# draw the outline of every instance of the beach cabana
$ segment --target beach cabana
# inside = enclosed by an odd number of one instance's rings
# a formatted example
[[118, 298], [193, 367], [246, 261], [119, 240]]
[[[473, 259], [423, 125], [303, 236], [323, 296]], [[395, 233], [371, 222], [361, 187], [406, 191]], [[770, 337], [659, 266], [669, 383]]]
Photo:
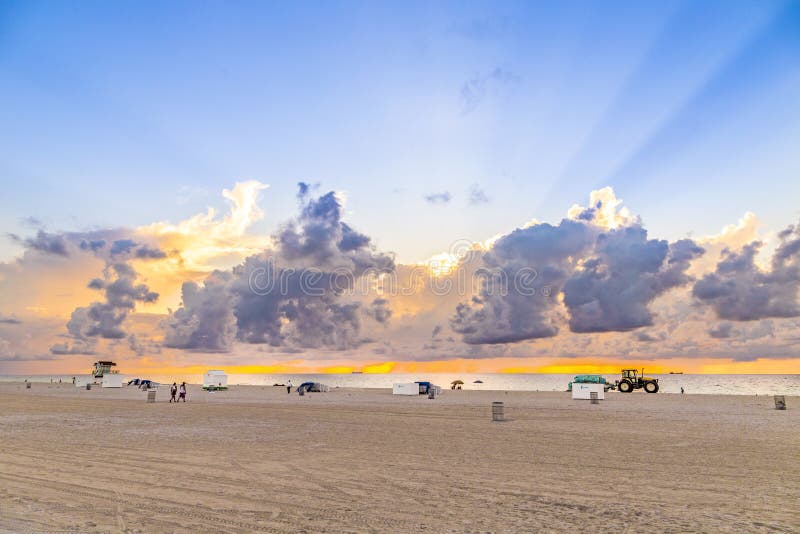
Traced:
[[103, 388], [121, 388], [123, 384], [122, 383], [122, 376], [117, 373], [108, 373], [103, 375], [101, 384]]
[[420, 390], [418, 384], [414, 382], [410, 383], [397, 383], [393, 384], [393, 395], [410, 395], [415, 396], [419, 395]]
[[591, 399], [591, 394], [596, 393], [598, 399], [603, 400], [605, 391], [604, 384], [600, 383], [583, 383], [577, 382], [572, 385], [571, 393], [572, 391], [572, 399], [578, 399], [587, 400]]
[[208, 370], [203, 377], [203, 389], [208, 391], [223, 390], [227, 390], [228, 377], [223, 370]]

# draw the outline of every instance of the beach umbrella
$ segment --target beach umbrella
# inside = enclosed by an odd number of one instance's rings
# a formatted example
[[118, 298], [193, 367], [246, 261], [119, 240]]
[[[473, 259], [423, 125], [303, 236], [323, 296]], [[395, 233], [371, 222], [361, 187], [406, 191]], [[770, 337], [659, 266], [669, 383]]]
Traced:
[[477, 379], [479, 380], [476, 380], [472, 383], [478, 384], [482, 384], [483, 382], [484, 381]]
[[462, 385], [465, 383], [461, 380], [455, 380], [451, 382], [451, 385]]

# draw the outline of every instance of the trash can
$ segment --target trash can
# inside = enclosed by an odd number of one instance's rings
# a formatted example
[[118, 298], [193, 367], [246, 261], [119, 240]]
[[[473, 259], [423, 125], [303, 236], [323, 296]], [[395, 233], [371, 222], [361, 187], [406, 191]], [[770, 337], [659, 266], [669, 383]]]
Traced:
[[599, 404], [598, 393], [596, 392], [590, 392], [590, 400], [591, 404]]
[[498, 402], [496, 401], [492, 403], [492, 421], [504, 421], [504, 406], [503, 402]]
[[86, 386], [86, 390], [91, 390], [92, 383], [91, 385], [91, 383], [87, 383]]
[[301, 387], [297, 389], [299, 396], [304, 396], [305, 388]]
[[785, 410], [786, 408], [785, 396], [781, 395], [776, 395], [774, 396], [775, 408], [778, 410]]
[[434, 399], [435, 397], [435, 391], [433, 387], [432, 386], [428, 388], [428, 399]]
[[30, 382], [26, 382], [26, 389], [31, 389], [31, 384]]
[[147, 393], [147, 403], [155, 403], [156, 401], [156, 390], [148, 390]]

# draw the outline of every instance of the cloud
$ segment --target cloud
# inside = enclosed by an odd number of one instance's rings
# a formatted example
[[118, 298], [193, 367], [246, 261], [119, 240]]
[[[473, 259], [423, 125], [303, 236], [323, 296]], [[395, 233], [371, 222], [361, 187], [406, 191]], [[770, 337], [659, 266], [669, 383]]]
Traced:
[[157, 248], [150, 247], [143, 245], [137, 249], [136, 248], [135, 257], [139, 259], [161, 259], [166, 258], [167, 254], [163, 251]]
[[50, 349], [51, 354], [58, 355], [93, 355], [97, 353], [96, 349], [97, 345], [95, 340], [77, 340], [71, 343], [67, 342], [57, 343], [51, 346]]
[[563, 286], [564, 302], [570, 315], [569, 326], [574, 333], [595, 332], [626, 331], [654, 324], [648, 306], [655, 298], [668, 290], [690, 282], [686, 272], [692, 259], [703, 254], [703, 249], [690, 240], [682, 240], [670, 245], [664, 240], [647, 239], [647, 232], [638, 225], [610, 231], [599, 235], [594, 244], [594, 253], [583, 260]]
[[707, 274], [695, 283], [692, 293], [698, 302], [710, 306], [720, 320], [750, 321], [768, 318], [787, 318], [800, 316], [800, 304], [797, 299], [800, 286], [800, 228], [791, 226], [779, 234], [779, 244], [772, 257], [769, 269], [761, 269], [754, 260], [764, 243], [755, 240], [736, 251], [725, 249], [713, 273]]
[[160, 354], [162, 351], [161, 345], [151, 337], [143, 335], [129, 334], [127, 339], [129, 348], [132, 351], [138, 356], [143, 356], [149, 354]]
[[121, 239], [113, 241], [110, 250], [110, 254], [113, 256], [124, 254], [127, 254], [137, 245], [136, 242], [130, 239]]
[[369, 311], [369, 315], [381, 324], [387, 323], [392, 315], [392, 310], [387, 299], [381, 298], [377, 298], [372, 301]]
[[490, 200], [485, 191], [476, 184], [471, 186], [469, 193], [469, 201], [470, 205], [478, 205], [488, 203]]
[[718, 339], [725, 339], [731, 337], [732, 330], [733, 328], [733, 324], [729, 322], [725, 322], [717, 324], [708, 330], [708, 334], [713, 338]]
[[94, 240], [87, 240], [83, 239], [85, 240], [81, 240], [79, 247], [83, 250], [90, 250], [96, 252], [101, 249], [105, 247], [106, 241], [102, 239]]
[[558, 302], [552, 288], [558, 290], [570, 274], [572, 258], [579, 256], [590, 246], [593, 236], [592, 229], [585, 223], [564, 219], [557, 227], [546, 223], [517, 230], [497, 240], [491, 250], [483, 255], [485, 275], [482, 279], [479, 294], [472, 298], [471, 302], [458, 304], [455, 314], [451, 319], [451, 328], [462, 336], [463, 341], [469, 344], [485, 344], [508, 343], [555, 336], [558, 332], [558, 326], [550, 312]]
[[552, 337], [558, 334], [561, 317], [559, 298], [563, 297], [564, 310], [569, 316], [570, 331], [578, 333], [626, 331], [654, 324], [648, 305], [659, 295], [692, 280], [686, 273], [691, 261], [703, 253], [703, 249], [688, 239], [669, 244], [665, 241], [647, 239], [647, 233], [608, 188], [592, 193], [590, 208], [572, 207], [569, 218], [562, 220], [557, 226], [541, 223], [521, 228], [497, 240], [481, 258], [485, 272], [479, 293], [468, 302], [459, 303], [450, 325], [469, 344], [498, 344]]
[[6, 317], [2, 315], [0, 315], [0, 324], [15, 325], [23, 324], [22, 323], [22, 321], [14, 317]]
[[452, 196], [450, 192], [444, 191], [444, 192], [426, 195], [423, 197], [426, 201], [432, 204], [447, 204], [452, 200]]
[[642, 342], [650, 343], [651, 342], [660, 341], [664, 340], [662, 336], [657, 336], [659, 337], [654, 336], [648, 332], [644, 331], [637, 331], [633, 333], [636, 340]]
[[73, 341], [71, 345], [65, 342], [51, 346], [51, 352], [55, 354], [91, 354], [96, 352], [96, 338], [111, 339], [119, 339], [127, 337], [123, 325], [129, 313], [133, 311], [137, 302], [152, 303], [158, 299], [158, 294], [152, 291], [144, 284], [135, 284], [137, 274], [131, 266], [123, 262], [109, 263], [104, 270], [104, 277], [91, 280], [88, 285], [92, 289], [104, 291], [105, 301], [92, 303], [86, 307], [78, 307], [72, 313], [66, 329]]
[[460, 95], [462, 106], [462, 114], [468, 114], [474, 111], [485, 99], [494, 87], [521, 82], [521, 77], [510, 71], [497, 66], [496, 68], [486, 73], [477, 73], [463, 84], [460, 91]]
[[[342, 221], [343, 209], [341, 200], [333, 191], [314, 199], [308, 197], [309, 188], [301, 183], [299, 199], [301, 203], [299, 216], [285, 224], [273, 237], [274, 246], [259, 254], [251, 256], [230, 271], [214, 273], [202, 286], [183, 284], [184, 303], [165, 324], [167, 342], [172, 346], [197, 350], [230, 351], [234, 340], [249, 343], [263, 343], [282, 348], [330, 348], [342, 350], [361, 345], [360, 303], [347, 298], [346, 294], [364, 274], [391, 271], [394, 267], [392, 256], [376, 251], [368, 237], [358, 232]], [[367, 312], [379, 322], [387, 320], [391, 314], [388, 303], [377, 299]]]
[[44, 225], [43, 221], [36, 217], [32, 216], [20, 217], [20, 224], [32, 228], [38, 228]]
[[175, 259], [180, 262], [175, 268], [185, 275], [189, 273], [198, 273], [203, 276], [219, 268], [227, 268], [240, 262], [245, 258], [262, 250], [269, 244], [269, 239], [260, 235], [250, 235], [246, 232], [256, 222], [262, 219], [264, 215], [258, 204], [261, 191], [267, 189], [269, 185], [256, 181], [237, 182], [232, 190], [224, 189], [222, 195], [230, 205], [229, 213], [219, 217], [213, 208], [175, 224], [167, 222], [159, 222], [137, 228], [136, 234], [152, 241], [151, 245], [157, 244], [159, 249], [169, 251], [178, 250], [179, 254]]
[[69, 256], [68, 244], [64, 236], [60, 234], [54, 234], [48, 233], [40, 229], [34, 238], [23, 239], [13, 233], [9, 236], [15, 241], [19, 242], [29, 249], [38, 251], [43, 253], [56, 255], [65, 257]]
[[216, 272], [207, 278], [202, 286], [193, 282], [184, 282], [182, 289], [182, 300], [183, 306], [174, 313], [166, 324], [165, 346], [169, 347], [210, 352], [226, 352], [231, 350], [237, 331], [233, 302], [233, 295], [228, 291], [227, 283], [233, 278], [230, 273]]

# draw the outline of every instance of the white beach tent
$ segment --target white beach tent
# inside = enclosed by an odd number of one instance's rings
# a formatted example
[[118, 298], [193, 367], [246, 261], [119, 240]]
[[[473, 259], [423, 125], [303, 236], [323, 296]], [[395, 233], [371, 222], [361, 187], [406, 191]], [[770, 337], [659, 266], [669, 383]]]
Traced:
[[415, 396], [420, 394], [419, 384], [412, 382], [410, 383], [397, 383], [393, 384], [393, 395], [411, 395]]
[[572, 387], [572, 399], [578, 399], [587, 400], [591, 398], [591, 392], [597, 393], [597, 399], [604, 400], [604, 393], [605, 385], [601, 383], [577, 383], [573, 382]]
[[228, 378], [224, 371], [220, 370], [209, 370], [204, 374], [203, 381], [203, 389], [209, 389], [214, 390], [223, 389], [227, 389], [227, 384]]
[[102, 378], [102, 388], [122, 388], [122, 375], [115, 373], [105, 373]]

